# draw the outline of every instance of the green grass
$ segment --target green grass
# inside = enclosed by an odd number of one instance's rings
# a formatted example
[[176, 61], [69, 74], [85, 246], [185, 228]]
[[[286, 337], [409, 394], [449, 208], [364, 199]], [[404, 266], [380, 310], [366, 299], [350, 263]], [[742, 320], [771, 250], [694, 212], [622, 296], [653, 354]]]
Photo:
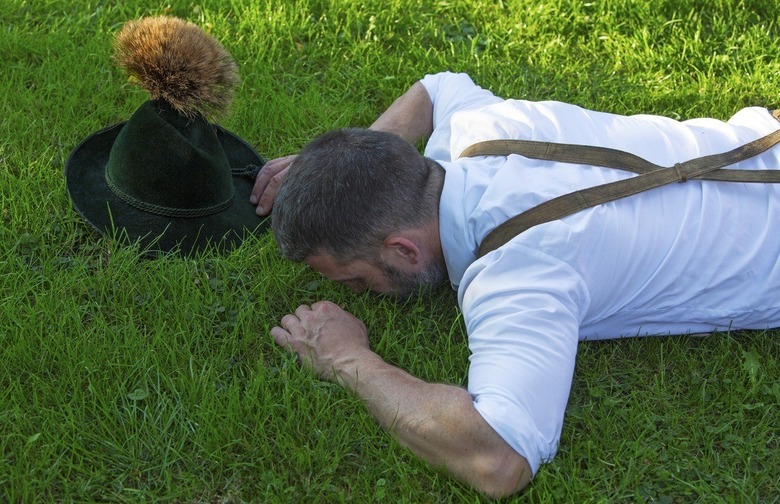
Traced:
[[[443, 292], [403, 304], [350, 294], [306, 269], [282, 260], [270, 235], [251, 240], [230, 256], [150, 261], [99, 236], [77, 218], [65, 193], [62, 169], [70, 150], [92, 131], [129, 116], [147, 97], [129, 84], [111, 60], [111, 38], [124, 21], [143, 15], [167, 13], [195, 21], [219, 38], [239, 63], [243, 82], [227, 127], [251, 142], [267, 158], [292, 153], [314, 135], [337, 126], [366, 125], [422, 74], [444, 70], [467, 71], [479, 84], [505, 96], [561, 100], [616, 113], [659, 113], [681, 118], [708, 116], [726, 118], [743, 105], [780, 106], [780, 29], [777, 0], [553, 1], [533, 0], [299, 0], [268, 2], [255, 0], [145, 1], [1, 0], [0, 5], [0, 445], [0, 501], [355, 502], [483, 502], [482, 496], [416, 459], [377, 427], [358, 400], [333, 384], [318, 382], [272, 344], [268, 330], [299, 304], [326, 298], [339, 302], [367, 322], [375, 349], [386, 359], [427, 380], [464, 384], [468, 365], [466, 338], [452, 292]], [[656, 338], [582, 344], [558, 457], [541, 471], [524, 496], [530, 502], [778, 502], [780, 493], [780, 370], [780, 332], [775, 330], [694, 338]]]

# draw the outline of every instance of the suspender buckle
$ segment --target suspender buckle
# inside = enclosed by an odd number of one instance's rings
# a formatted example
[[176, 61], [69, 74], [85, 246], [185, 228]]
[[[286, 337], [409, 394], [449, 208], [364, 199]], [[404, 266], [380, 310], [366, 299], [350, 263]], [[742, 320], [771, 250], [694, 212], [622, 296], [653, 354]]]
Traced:
[[685, 183], [688, 179], [687, 175], [684, 168], [681, 163], [675, 163], [674, 165], [674, 169], [676, 170], [679, 181], [679, 183]]

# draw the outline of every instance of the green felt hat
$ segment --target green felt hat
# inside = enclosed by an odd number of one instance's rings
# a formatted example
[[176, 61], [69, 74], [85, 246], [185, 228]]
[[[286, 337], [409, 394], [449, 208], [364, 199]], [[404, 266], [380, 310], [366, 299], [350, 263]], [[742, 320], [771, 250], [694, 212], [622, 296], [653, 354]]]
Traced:
[[103, 234], [114, 235], [128, 242], [139, 241], [142, 248], [153, 253], [176, 250], [186, 255], [203, 250], [210, 243], [221, 250], [229, 250], [238, 245], [248, 234], [261, 231], [267, 227], [266, 219], [261, 219], [249, 201], [255, 173], [265, 163], [252, 147], [234, 134], [199, 117], [193, 120], [187, 119], [161, 100], [145, 102], [127, 122], [114, 125], [92, 134], [75, 148], [66, 163], [65, 170], [67, 188], [75, 209], [87, 222]]
[[[210, 104], [194, 98], [176, 101], [182, 94], [169, 83], [182, 82], [192, 90], [192, 62], [205, 59], [198, 49], [203, 39], [223, 51], [216, 54], [231, 72], [234, 65], [221, 47], [195, 26], [177, 19], [160, 17], [130, 23], [125, 38], [131, 41], [138, 39], [145, 43], [152, 37], [154, 44], [147, 44], [140, 50], [133, 47], [128, 58], [131, 65], [150, 54], [171, 67], [155, 73], [146, 87], [152, 90], [152, 99], [141, 105], [128, 121], [111, 126], [91, 134], [72, 151], [65, 165], [66, 186], [75, 209], [87, 222], [103, 234], [117, 237], [124, 242], [139, 242], [142, 249], [151, 254], [174, 251], [187, 255], [199, 252], [211, 245], [224, 252], [236, 247], [248, 236], [266, 229], [268, 220], [259, 217], [249, 199], [255, 176], [264, 161], [251, 146], [234, 134], [208, 121], [200, 111]], [[190, 36], [196, 49], [183, 48], [189, 52], [172, 66], [169, 62], [172, 58], [159, 48], [169, 50], [171, 40], [185, 40]], [[199, 78], [204, 82], [198, 90], [213, 93], [212, 108], [218, 108], [229, 100], [210, 87], [209, 74]], [[229, 80], [236, 78], [224, 72]], [[145, 66], [135, 73], [147, 71]]]

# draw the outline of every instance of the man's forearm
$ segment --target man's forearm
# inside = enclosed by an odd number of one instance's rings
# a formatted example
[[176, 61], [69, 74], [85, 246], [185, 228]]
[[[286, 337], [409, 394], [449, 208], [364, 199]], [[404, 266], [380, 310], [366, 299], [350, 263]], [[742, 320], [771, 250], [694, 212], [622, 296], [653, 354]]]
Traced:
[[444, 466], [457, 477], [486, 493], [494, 496], [511, 494], [525, 486], [531, 479], [530, 468], [525, 460], [503, 441], [474, 408], [470, 393], [459, 387], [425, 382], [385, 362], [377, 354], [369, 353], [362, 356], [340, 370], [340, 382], [353, 390], [366, 402], [367, 406], [380, 425], [416, 454], [435, 466]]
[[371, 129], [393, 133], [403, 138], [410, 143], [415, 144], [419, 141], [430, 136], [433, 130], [433, 104], [425, 88], [420, 82], [416, 82], [383, 113], [370, 127]]
[[487, 423], [475, 409], [470, 394], [464, 389], [448, 385], [427, 383], [384, 361], [370, 349], [365, 324], [332, 302], [322, 301], [309, 306], [303, 305], [281, 319], [280, 326], [270, 329], [276, 343], [295, 353], [322, 378], [338, 382], [354, 391], [362, 398], [377, 421], [403, 444], [435, 466], [444, 466], [456, 476], [491, 496], [508, 495], [525, 486], [531, 478], [531, 471], [526, 459], [513, 450]]

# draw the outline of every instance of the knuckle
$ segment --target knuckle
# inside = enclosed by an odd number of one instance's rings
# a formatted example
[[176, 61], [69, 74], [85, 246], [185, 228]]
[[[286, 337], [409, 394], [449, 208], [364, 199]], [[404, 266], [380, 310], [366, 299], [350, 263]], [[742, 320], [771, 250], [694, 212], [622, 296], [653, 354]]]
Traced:
[[312, 309], [314, 310], [323, 311], [328, 310], [332, 307], [333, 303], [330, 303], [332, 302], [326, 300], [322, 300], [317, 302], [312, 305]]

